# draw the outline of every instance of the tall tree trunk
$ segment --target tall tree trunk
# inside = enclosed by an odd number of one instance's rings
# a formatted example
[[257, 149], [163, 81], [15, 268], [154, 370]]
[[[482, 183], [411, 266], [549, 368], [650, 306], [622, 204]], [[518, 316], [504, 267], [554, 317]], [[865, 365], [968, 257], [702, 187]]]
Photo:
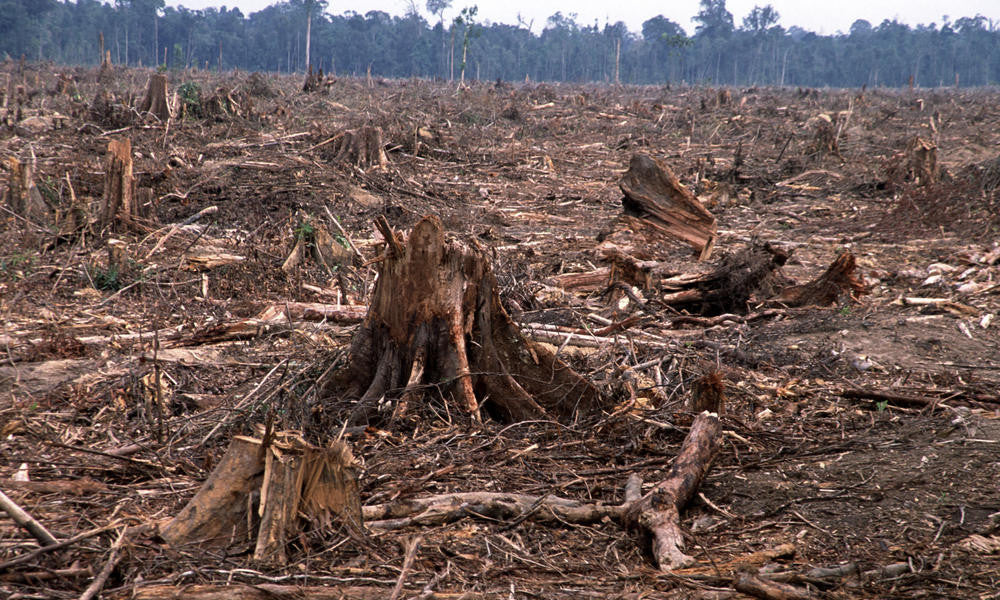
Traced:
[[313, 5], [311, 1], [307, 3], [307, 21], [305, 49], [305, 70], [310, 73], [310, 59], [311, 55], [310, 51], [311, 47], [311, 21]]

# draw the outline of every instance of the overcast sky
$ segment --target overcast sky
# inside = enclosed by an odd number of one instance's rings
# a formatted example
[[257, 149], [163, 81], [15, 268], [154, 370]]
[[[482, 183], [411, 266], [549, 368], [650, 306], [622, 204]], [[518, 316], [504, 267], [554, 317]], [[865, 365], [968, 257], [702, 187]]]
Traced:
[[[848, 30], [855, 19], [866, 19], [876, 26], [884, 19], [897, 19], [910, 25], [942, 22], [943, 15], [948, 15], [953, 21], [960, 17], [980, 14], [1000, 22], [1000, 0], [856, 0], [731, 0], [726, 3], [738, 27], [743, 17], [756, 5], [772, 4], [781, 15], [780, 24], [786, 28], [795, 25], [811, 31], [827, 34]], [[478, 4], [480, 21], [516, 23], [519, 13], [526, 23], [533, 21], [533, 30], [537, 32], [543, 28], [548, 17], [557, 11], [578, 14], [577, 22], [588, 25], [597, 21], [601, 27], [607, 22], [624, 21], [632, 31], [639, 32], [643, 21], [660, 14], [678, 23], [691, 34], [695, 28], [690, 19], [698, 12], [699, 0], [672, 0], [664, 1], [634, 0], [578, 0], [571, 2], [564, 0], [452, 0], [452, 8], [444, 14], [448, 20], [464, 6]], [[406, 0], [330, 0], [328, 11], [336, 15], [350, 10], [363, 14], [371, 10], [380, 10], [393, 14], [403, 14], [410, 3]], [[212, 6], [238, 7], [246, 15], [277, 2], [273, 0], [166, 0], [169, 6], [181, 5], [194, 9]], [[413, 0], [426, 17], [425, 0]]]

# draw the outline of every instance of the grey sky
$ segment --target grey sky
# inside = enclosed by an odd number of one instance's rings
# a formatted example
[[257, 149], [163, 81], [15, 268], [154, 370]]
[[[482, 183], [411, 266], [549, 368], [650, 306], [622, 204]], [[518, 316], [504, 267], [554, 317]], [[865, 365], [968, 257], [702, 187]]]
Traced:
[[[996, 0], [953, 0], [946, 2], [935, 0], [807, 0], [728, 0], [727, 5], [738, 27], [743, 17], [756, 5], [772, 4], [781, 15], [780, 24], [787, 28], [795, 25], [811, 31], [828, 34], [838, 31], [847, 31], [856, 18], [866, 19], [876, 26], [884, 19], [897, 19], [910, 25], [933, 22], [941, 24], [943, 14], [952, 19], [979, 14], [1000, 22], [1000, 3]], [[463, 6], [478, 4], [480, 20], [515, 24], [519, 13], [526, 22], [533, 22], [533, 30], [537, 32], [543, 28], [548, 17], [557, 11], [578, 14], [577, 22], [588, 25], [596, 20], [601, 27], [607, 22], [624, 21], [631, 31], [639, 32], [643, 21], [660, 14], [678, 23], [690, 33], [695, 29], [690, 20], [698, 11], [699, 0], [636, 1], [578, 0], [569, 3], [564, 0], [453, 0], [452, 7], [444, 16], [450, 20]], [[329, 0], [329, 12], [336, 14], [353, 11], [363, 14], [371, 10], [380, 10], [393, 14], [403, 14], [410, 3], [406, 0]], [[166, 0], [170, 6], [183, 5], [193, 9], [211, 6], [239, 7], [246, 15], [276, 2], [266, 0]], [[425, 0], [413, 0], [426, 17]]]

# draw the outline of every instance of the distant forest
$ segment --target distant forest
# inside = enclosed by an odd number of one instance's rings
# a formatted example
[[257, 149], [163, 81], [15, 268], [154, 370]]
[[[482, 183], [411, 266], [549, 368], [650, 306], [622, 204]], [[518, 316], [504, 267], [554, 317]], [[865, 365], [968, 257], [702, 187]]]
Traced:
[[540, 35], [531, 32], [531, 23], [506, 24], [478, 22], [475, 6], [452, 6], [452, 0], [411, 1], [406, 16], [392, 16], [384, 12], [327, 14], [328, 3], [321, 0], [287, 0], [246, 16], [238, 9], [194, 9], [165, 7], [163, 0], [68, 1], [46, 0], [0, 0], [0, 57], [48, 60], [66, 64], [98, 63], [100, 33], [114, 63], [179, 69], [192, 67], [291, 72], [305, 71], [307, 50], [312, 67], [334, 74], [460, 79], [507, 80], [740, 85], [857, 86], [979, 86], [1000, 83], [1000, 24], [979, 15], [912, 27], [892, 19], [876, 24], [857, 19], [847, 32], [821, 36], [794, 26], [785, 28], [771, 5], [759, 6], [737, 21], [722, 0], [702, 0], [691, 34], [669, 18], [658, 15], [644, 22], [640, 32], [629, 31], [623, 22], [605, 25], [580, 23], [574, 14], [557, 13], [548, 18]]

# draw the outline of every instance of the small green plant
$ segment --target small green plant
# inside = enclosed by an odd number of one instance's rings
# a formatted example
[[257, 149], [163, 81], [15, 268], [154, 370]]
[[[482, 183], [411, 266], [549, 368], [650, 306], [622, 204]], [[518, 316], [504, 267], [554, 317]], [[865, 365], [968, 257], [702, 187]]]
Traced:
[[24, 277], [24, 271], [29, 270], [35, 265], [37, 259], [35, 255], [28, 251], [20, 251], [6, 257], [0, 258], [0, 272], [4, 273], [5, 275], [19, 279]]
[[182, 109], [182, 114], [193, 117], [199, 117], [203, 116], [203, 111], [200, 86], [197, 83], [189, 81], [182, 84], [177, 88], [177, 93]]
[[888, 401], [882, 400], [884, 401], [880, 401], [876, 402], [876, 408], [878, 412], [883, 412], [887, 409], [888, 405]]
[[118, 268], [114, 266], [109, 266], [108, 268], [92, 267], [87, 270], [95, 288], [104, 291], [119, 291], [123, 286]]
[[301, 239], [305, 241], [311, 241], [315, 233], [315, 229], [309, 221], [303, 220], [294, 228], [294, 233], [297, 239]]
[[845, 304], [846, 305], [841, 306], [838, 312], [842, 316], [849, 316], [851, 313], [851, 308], [850, 306]]

